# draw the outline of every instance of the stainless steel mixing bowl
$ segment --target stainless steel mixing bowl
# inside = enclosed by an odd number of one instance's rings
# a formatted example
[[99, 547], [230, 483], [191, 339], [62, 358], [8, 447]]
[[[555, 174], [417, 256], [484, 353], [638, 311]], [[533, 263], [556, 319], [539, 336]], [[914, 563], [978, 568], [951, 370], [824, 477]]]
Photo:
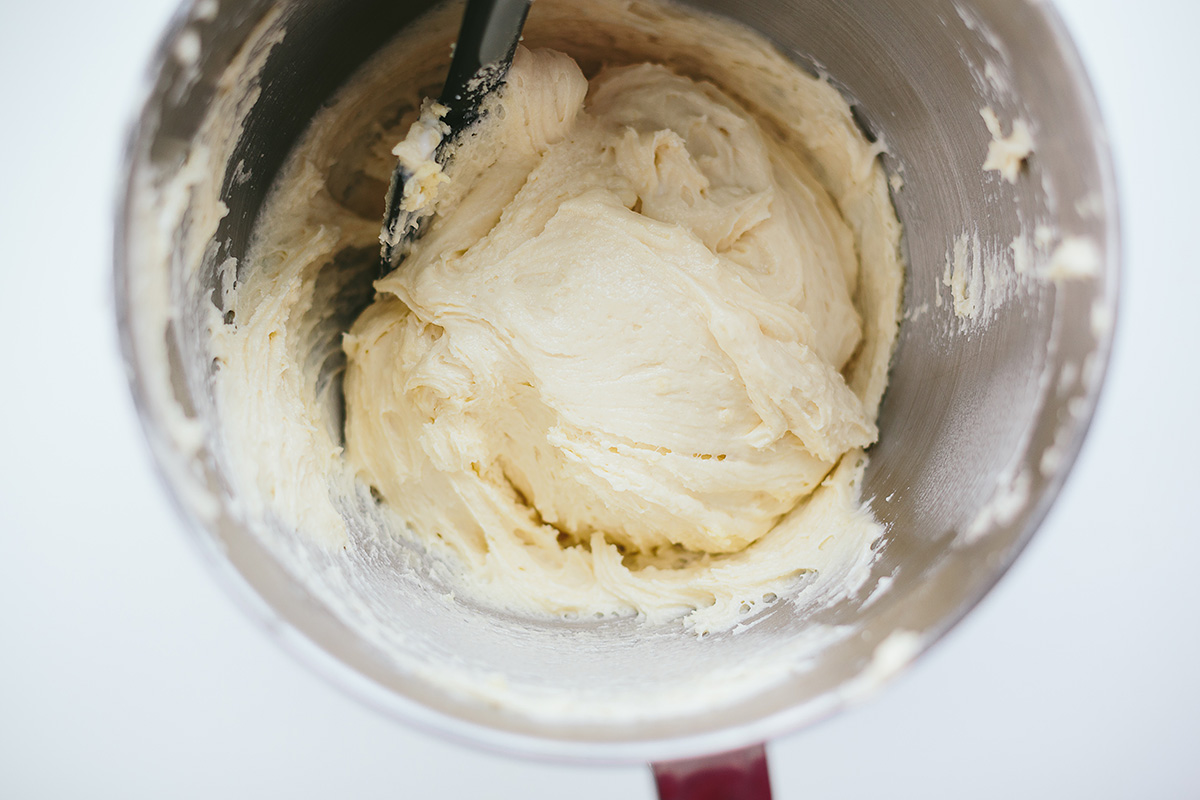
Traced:
[[[305, 662], [380, 710], [460, 740], [515, 753], [593, 761], [639, 761], [683, 758], [746, 746], [798, 728], [861, 698], [932, 643], [978, 602], [1017, 557], [1052, 503], [1088, 428], [1110, 347], [1118, 278], [1117, 201], [1102, 122], [1077, 54], [1049, 3], [1012, 0], [697, 0], [692, 3], [757, 28], [800, 64], [827, 75], [849, 97], [862, 127], [888, 145], [885, 163], [904, 180], [893, 196], [903, 224], [908, 265], [903, 322], [863, 494], [888, 530], [861, 595], [815, 613], [801, 614], [786, 600], [743, 631], [697, 638], [672, 627], [648, 632], [631, 620], [532, 623], [443, 598], [407, 557], [405, 541], [361, 543], [346, 553], [329, 554], [300, 536], [258, 537], [243, 522], [244, 509], [220, 455], [221, 420], [213, 401], [207, 333], [220, 262], [244, 254], [257, 211], [285, 156], [315, 112], [361, 63], [422, 10], [423, 3], [389, 0], [199, 0], [182, 8], [164, 38], [128, 148], [126, 184], [116, 238], [116, 290], [122, 346], [135, 399], [161, 473], [209, 562], [262, 626]], [[1091, 240], [1099, 260], [1067, 281], [1020, 279], [986, 320], [957, 319], [943, 278], [955, 240], [976, 230], [982, 251], [1013, 267], [1008, 245], [1019, 234], [1047, 239], [1040, 261], [1063, 235]], [[595, 714], [606, 702], [633, 709], [646, 698], [754, 663], [776, 663], [779, 680], [745, 687], [736, 702], [698, 704], [632, 721]], [[1030, 121], [1037, 144], [1026, 171], [1014, 186], [981, 169], [990, 138], [979, 114], [990, 105], [1006, 125], [1016, 116]], [[444, 687], [439, 672], [496, 672], [518, 696], [571, 698], [554, 722]], [[245, 116], [236, 147], [216, 164], [205, 161], [198, 132], [211, 109], [221, 104]], [[261, 94], [246, 98], [218, 78], [229, 69], [261, 70]], [[287, 31], [269, 51], [243, 45], [267, 30]], [[815, 624], [837, 634], [807, 648], [796, 645]], [[220, 199], [229, 213], [205, 217], [204, 202]]]

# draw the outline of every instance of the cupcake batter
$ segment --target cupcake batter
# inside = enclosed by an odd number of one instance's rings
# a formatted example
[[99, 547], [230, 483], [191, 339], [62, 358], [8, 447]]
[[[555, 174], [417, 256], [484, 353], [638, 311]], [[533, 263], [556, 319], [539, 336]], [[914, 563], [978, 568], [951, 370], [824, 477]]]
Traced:
[[[321, 327], [302, 311], [320, 304], [320, 268], [349, 245], [366, 246], [369, 214], [347, 215], [355, 187], [344, 183], [337, 203], [327, 202], [339, 158], [331, 158], [336, 105], [298, 147], [269, 204], [252, 256], [267, 264], [237, 295], [256, 294], [247, 322], [218, 336], [229, 346], [221, 376], [230, 416], [263, 415], [262, 398], [236, 397], [239, 382], [260, 384], [264, 368], [295, 384], [269, 397], [287, 442], [309, 484], [261, 468], [257, 484], [297, 527], [346, 534], [331, 498], [368, 485], [409, 532], [458, 567], [464, 593], [521, 613], [567, 615], [635, 612], [655, 622], [684, 615], [699, 632], [727, 625], [754, 606], [795, 590], [804, 575], [844, 588], [880, 530], [856, 495], [897, 327], [901, 273], [899, 231], [875, 147], [863, 138], [838, 92], [793, 67], [753, 35], [739, 32], [740, 51], [711, 54], [707, 74], [695, 69], [695, 54], [658, 47], [659, 64], [610, 52], [603, 66], [582, 46], [580, 63], [558, 49], [520, 49], [505, 87], [486, 118], [427, 192], [436, 212], [431, 227], [396, 271], [375, 284], [376, 297], [345, 334], [345, 451], [321, 427], [324, 385], [299, 358]], [[391, 164], [363, 157], [365, 173], [384, 179]], [[680, 18], [677, 26], [713, 26], [709, 19]], [[367, 88], [347, 90], [359, 109]], [[534, 16], [526, 43], [539, 39]]]

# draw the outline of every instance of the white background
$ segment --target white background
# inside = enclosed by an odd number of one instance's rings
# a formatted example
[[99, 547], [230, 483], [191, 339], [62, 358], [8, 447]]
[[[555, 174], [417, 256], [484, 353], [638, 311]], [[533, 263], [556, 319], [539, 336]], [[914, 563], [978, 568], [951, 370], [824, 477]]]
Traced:
[[[644, 767], [595, 768], [525, 762], [466, 749], [408, 729], [354, 702], [292, 661], [243, 616], [206, 571], [153, 477], [118, 362], [110, 294], [111, 225], [119, 152], [145, 64], [175, 0], [0, 0], [0, 343], [0, 798], [510, 797], [528, 799], [650, 798], [652, 783]], [[1126, 260], [1115, 359], [1092, 434], [1054, 511], [1017, 566], [966, 622], [868, 705], [770, 745], [776, 798], [1196, 798], [1200, 796], [1200, 543], [1197, 521], [1200, 389], [1197, 324], [1200, 167], [1197, 158], [1200, 4], [1188, 1], [1063, 0], [1060, 4], [1092, 73], [1114, 142], [1125, 220]]]

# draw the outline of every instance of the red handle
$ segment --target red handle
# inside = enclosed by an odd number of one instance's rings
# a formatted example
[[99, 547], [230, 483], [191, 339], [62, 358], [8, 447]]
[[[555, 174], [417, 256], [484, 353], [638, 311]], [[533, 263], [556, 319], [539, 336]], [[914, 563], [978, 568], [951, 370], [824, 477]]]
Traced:
[[771, 800], [771, 794], [766, 753], [763, 744], [745, 749], [697, 759], [652, 764], [660, 800]]

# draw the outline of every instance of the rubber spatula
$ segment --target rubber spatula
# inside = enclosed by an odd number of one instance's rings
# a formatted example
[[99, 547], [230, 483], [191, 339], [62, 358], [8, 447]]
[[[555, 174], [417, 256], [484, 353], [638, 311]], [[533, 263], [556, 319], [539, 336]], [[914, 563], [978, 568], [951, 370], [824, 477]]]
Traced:
[[[446, 80], [438, 102], [448, 109], [441, 119], [450, 129], [436, 145], [431, 157], [443, 166], [448, 160], [459, 137], [480, 119], [481, 105], [488, 96], [502, 85], [510, 67], [530, 5], [531, 0], [468, 0]], [[431, 212], [427, 207], [408, 211], [402, 207], [406, 185], [414, 176], [404, 164], [397, 162], [387, 194], [384, 220], [380, 237], [383, 275], [389, 272], [402, 260], [413, 240], [419, 237]]]

